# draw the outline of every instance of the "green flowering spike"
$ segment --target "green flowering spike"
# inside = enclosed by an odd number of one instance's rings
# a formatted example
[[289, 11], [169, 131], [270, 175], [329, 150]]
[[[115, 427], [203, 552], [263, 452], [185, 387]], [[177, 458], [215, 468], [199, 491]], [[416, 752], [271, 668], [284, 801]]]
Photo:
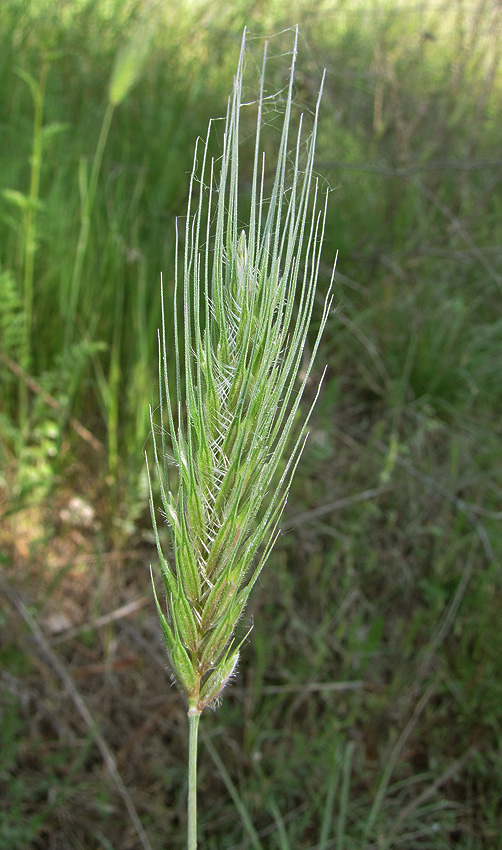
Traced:
[[[326, 216], [327, 193], [323, 200], [313, 173], [319, 98], [308, 135], [300, 118], [295, 136], [290, 130], [297, 42], [295, 38], [289, 81], [283, 99], [283, 119], [274, 178], [269, 186], [262, 141], [264, 133], [266, 48], [255, 109], [256, 124], [250, 199], [242, 204], [239, 189], [239, 147], [241, 115], [254, 106], [242, 103], [245, 38], [222, 133], [222, 153], [217, 166], [208, 153], [214, 130], [211, 122], [206, 140], [196, 144], [184, 234], [178, 232], [171, 334], [166, 331], [167, 313], [162, 299], [162, 328], [159, 344], [160, 438], [154, 448], [154, 467], [158, 476], [161, 505], [172, 535], [173, 549], [169, 566], [161, 548], [152, 499], [152, 519], [164, 577], [168, 614], [161, 623], [170, 636], [169, 653], [175, 676], [188, 697], [192, 716], [218, 697], [236, 667], [238, 654], [232, 644], [236, 625], [276, 538], [291, 482], [304, 446], [312, 406], [305, 414], [300, 407], [330, 310], [332, 296], [330, 283], [316, 336], [305, 350], [315, 298]], [[174, 338], [174, 346], [167, 347], [167, 338]]]

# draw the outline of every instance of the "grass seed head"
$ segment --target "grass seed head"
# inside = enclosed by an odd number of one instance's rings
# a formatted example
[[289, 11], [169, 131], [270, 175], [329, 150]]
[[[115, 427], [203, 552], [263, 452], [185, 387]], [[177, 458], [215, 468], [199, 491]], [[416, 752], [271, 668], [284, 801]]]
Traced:
[[[167, 618], [156, 601], [174, 675], [188, 696], [192, 713], [216, 701], [237, 666], [238, 654], [233, 637], [238, 620], [274, 542], [290, 484], [304, 444], [309, 413], [300, 416], [300, 403], [330, 310], [330, 285], [317, 335], [305, 367], [305, 346], [315, 297], [326, 211], [326, 198], [321, 204], [313, 167], [320, 93], [310, 135], [305, 139], [301, 119], [296, 137], [291, 139], [290, 127], [297, 40], [296, 32], [275, 174], [270, 192], [265, 200], [262, 143], [266, 57], [265, 49], [258, 101], [249, 221], [243, 229], [239, 205], [239, 131], [245, 51], [245, 34], [225, 122], [218, 185], [215, 189], [215, 163], [209, 160], [210, 125], [206, 142], [197, 142], [190, 185], [183, 253], [177, 250], [173, 310], [175, 351], [167, 351], [164, 305], [160, 352], [161, 437], [157, 441], [153, 421], [154, 459], [163, 509], [172, 533], [173, 556], [171, 565], [163, 555], [151, 492], [152, 519], [162, 566], [167, 603]], [[183, 336], [178, 332], [178, 292], [183, 298]], [[170, 383], [171, 356], [174, 362], [175, 386]], [[167, 458], [174, 458], [173, 480]], [[287, 168], [291, 148], [294, 152], [293, 164]]]
[[119, 51], [114, 64], [109, 85], [109, 103], [114, 107], [121, 103], [127, 96], [142, 76], [150, 51], [153, 32], [152, 20], [146, 20], [139, 23]]

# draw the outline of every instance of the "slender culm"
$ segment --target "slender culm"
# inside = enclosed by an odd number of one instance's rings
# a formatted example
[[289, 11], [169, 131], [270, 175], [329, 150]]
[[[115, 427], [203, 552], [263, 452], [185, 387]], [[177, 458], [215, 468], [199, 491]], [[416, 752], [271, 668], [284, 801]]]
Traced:
[[[236, 668], [240, 645], [234, 631], [276, 538], [288, 491], [305, 442], [309, 411], [301, 417], [300, 405], [331, 306], [331, 283], [325, 299], [317, 336], [305, 361], [305, 348], [314, 302], [325, 223], [327, 194], [322, 199], [313, 172], [319, 97], [310, 134], [304, 139], [302, 119], [294, 139], [290, 133], [297, 32], [284, 107], [282, 128], [274, 180], [265, 200], [264, 180], [265, 160], [261, 145], [267, 51], [265, 47], [258, 100], [250, 207], [245, 227], [239, 212], [239, 132], [246, 39], [245, 33], [225, 123], [222, 154], [218, 170], [208, 151], [213, 124], [205, 141], [197, 141], [190, 184], [183, 250], [177, 250], [173, 309], [174, 353], [166, 349], [166, 311], [162, 302], [162, 330], [159, 337], [160, 437], [152, 417], [153, 460], [160, 491], [161, 508], [171, 532], [173, 554], [167, 559], [159, 539], [157, 514], [150, 485], [151, 512], [166, 598], [165, 607], [153, 591], [173, 675], [189, 700], [190, 736], [189, 849], [196, 848], [195, 796], [196, 740], [199, 716], [205, 707], [215, 704]], [[184, 313], [177, 314], [179, 289]]]

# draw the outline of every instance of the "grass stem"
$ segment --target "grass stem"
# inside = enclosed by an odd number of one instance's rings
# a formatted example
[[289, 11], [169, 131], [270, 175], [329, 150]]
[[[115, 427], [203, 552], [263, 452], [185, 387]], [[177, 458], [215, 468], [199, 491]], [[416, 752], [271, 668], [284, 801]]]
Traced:
[[188, 777], [188, 838], [187, 842], [188, 850], [196, 850], [197, 846], [197, 752], [198, 730], [200, 715], [200, 711], [191, 707], [188, 712], [189, 726], [189, 754]]
[[91, 171], [89, 182], [88, 183], [84, 165], [81, 165], [80, 179], [81, 195], [81, 221], [70, 290], [64, 346], [65, 354], [68, 355], [72, 343], [75, 326], [75, 319], [77, 311], [82, 279], [84, 261], [87, 251], [90, 226], [91, 220], [104, 151], [110, 128], [115, 107], [113, 103], [108, 103], [102, 124]]

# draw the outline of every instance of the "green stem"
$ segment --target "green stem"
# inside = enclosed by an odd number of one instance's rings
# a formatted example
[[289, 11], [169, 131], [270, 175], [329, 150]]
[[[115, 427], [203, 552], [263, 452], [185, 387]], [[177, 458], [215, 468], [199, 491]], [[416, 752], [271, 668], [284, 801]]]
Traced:
[[78, 242], [77, 246], [69, 296], [69, 302], [66, 320], [66, 328], [64, 346], [66, 356], [73, 340], [73, 334], [82, 278], [84, 260], [87, 251], [90, 225], [104, 150], [108, 136], [115, 105], [108, 103], [102, 124], [88, 184], [84, 173], [81, 174], [81, 187], [82, 199], [81, 222]]
[[188, 713], [189, 723], [189, 756], [188, 779], [188, 850], [197, 850], [197, 745], [199, 720], [201, 712], [195, 707], [191, 706]]

